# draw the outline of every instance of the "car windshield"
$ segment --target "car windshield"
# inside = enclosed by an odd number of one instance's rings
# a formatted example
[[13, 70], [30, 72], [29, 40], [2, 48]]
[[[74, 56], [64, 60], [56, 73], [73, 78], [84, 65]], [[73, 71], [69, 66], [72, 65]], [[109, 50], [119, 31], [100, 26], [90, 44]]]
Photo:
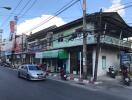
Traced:
[[37, 66], [30, 65], [32, 66], [28, 66], [29, 70], [39, 70], [41, 69]]

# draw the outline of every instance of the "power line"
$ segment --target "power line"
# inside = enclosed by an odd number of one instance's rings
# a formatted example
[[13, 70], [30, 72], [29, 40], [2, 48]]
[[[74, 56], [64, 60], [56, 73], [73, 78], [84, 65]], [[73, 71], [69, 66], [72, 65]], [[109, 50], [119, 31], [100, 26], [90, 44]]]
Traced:
[[25, 16], [26, 13], [34, 6], [37, 1], [38, 0], [34, 0], [30, 7], [19, 17], [21, 17]]
[[130, 5], [132, 2], [128, 2], [123, 4], [119, 6], [110, 7], [112, 8], [110, 9], [116, 8], [120, 9], [121, 8], [123, 7], [121, 6]]
[[28, 1], [20, 11], [16, 16], [20, 15], [29, 4], [31, 1], [32, 0], [28, 0]]
[[79, 7], [80, 5], [79, 9], [82, 16], [83, 10], [83, 9], [82, 5], [81, 0], [79, 0]]
[[8, 21], [17, 8], [19, 7], [23, 0], [20, 0], [14, 9], [6, 19], [2, 22], [1, 27], [6, 24], [5, 23], [5, 22], [9, 22]]
[[118, 11], [124, 9], [132, 7], [132, 5], [127, 5], [129, 6], [125, 6], [121, 8], [117, 9], [113, 10], [115, 11]]
[[[117, 11], [116, 12], [120, 10], [132, 7], [132, 5], [127, 5], [129, 6], [125, 6], [121, 8], [113, 10], [113, 11]], [[122, 25], [123, 23], [122, 22], [118, 20], [118, 23], [119, 21]], [[115, 20], [117, 21], [116, 18]], [[126, 4], [128, 4], [127, 2]], [[132, 3], [132, 2], [131, 1], [131, 3]], [[114, 18], [113, 17], [113, 19], [114, 19]]]
[[[81, 0], [75, 0], [77, 1], [71, 0], [75, 2], [70, 3], [72, 2], [70, 2], [64, 6], [59, 10], [55, 13], [55, 15], [48, 18], [36, 26], [29, 30], [30, 31], [31, 31], [39, 27], [48, 22], [52, 19], [54, 18], [69, 8], [75, 4], [79, 1]], [[70, 5], [69, 6], [69, 4], [70, 4]]]
[[[56, 15], [64, 9], [66, 8], [64, 7], [66, 7], [75, 0], [71, 0], [70, 2], [65, 5], [53, 14], [54, 15]], [[49, 17], [45, 20], [44, 21], [45, 23], [48, 19], [49, 20], [54, 16], [51, 16]], [[42, 21], [40, 24], [43, 23]]]
[[[40, 24], [33, 28], [28, 31], [30, 31], [35, 29], [41, 26], [46, 23], [52, 19], [56, 16], [60, 14], [55, 13], [57, 14], [54, 16], [52, 16], [48, 18], [44, 21], [40, 23]], [[127, 5], [129, 6], [126, 6], [122, 8], [115, 10], [115, 11], [128, 8], [132, 6], [132, 5]], [[127, 2], [129, 3], [124, 3], [124, 5], [126, 5], [132, 3], [132, 2]], [[81, 4], [81, 1], [80, 0], [77, 0], [77, 2], [80, 1]], [[59, 12], [58, 10], [57, 12]], [[61, 9], [60, 8], [60, 10], [61, 10]], [[62, 12], [63, 12], [63, 11], [62, 10]]]
[[83, 10], [82, 4], [81, 0], [80, 0], [80, 5], [83, 12]]
[[[55, 15], [60, 11], [63, 9], [64, 9], [64, 7], [68, 6], [66, 5], [61, 8], [56, 12], [53, 14]], [[21, 18], [26, 18], [24, 16], [26, 15], [22, 15]], [[71, 3], [75, 0], [72, 0], [68, 3]], [[51, 18], [51, 16], [46, 19], [46, 20], [50, 18]], [[37, 17], [36, 15], [35, 17]], [[36, 0], [36, 1], [37, 1], [38, 0]], [[33, 2], [33, 4], [34, 4], [34, 3]], [[28, 15], [28, 17], [29, 17], [29, 16]]]

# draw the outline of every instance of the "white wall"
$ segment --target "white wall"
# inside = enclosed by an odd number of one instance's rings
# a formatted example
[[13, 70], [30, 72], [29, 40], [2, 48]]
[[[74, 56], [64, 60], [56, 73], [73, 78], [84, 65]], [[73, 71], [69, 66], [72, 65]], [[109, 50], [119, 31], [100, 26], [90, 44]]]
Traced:
[[[108, 70], [109, 66], [113, 66], [118, 69], [119, 68], [120, 60], [118, 57], [118, 54], [119, 50], [110, 48], [101, 48], [100, 51], [99, 55], [98, 68], [98, 76], [106, 75], [106, 73]], [[106, 56], [106, 67], [104, 70], [102, 67], [102, 56]], [[93, 74], [94, 72], [95, 62], [96, 48], [94, 48], [93, 53]]]
[[11, 41], [7, 41], [3, 42], [3, 44], [1, 49], [3, 50], [1, 51], [11, 51], [13, 46], [13, 42]]

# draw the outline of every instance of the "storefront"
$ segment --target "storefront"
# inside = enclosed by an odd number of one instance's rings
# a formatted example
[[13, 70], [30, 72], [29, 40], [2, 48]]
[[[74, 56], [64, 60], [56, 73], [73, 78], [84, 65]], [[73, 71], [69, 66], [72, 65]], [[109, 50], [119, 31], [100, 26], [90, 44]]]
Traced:
[[52, 72], [58, 72], [61, 67], [62, 67], [66, 70], [67, 70], [68, 62], [68, 54], [65, 50], [61, 49], [57, 49], [59, 50], [53, 50], [41, 52], [36, 52], [35, 57], [38, 62], [38, 58], [39, 59], [39, 63], [45, 64], [48, 70], [50, 70]]

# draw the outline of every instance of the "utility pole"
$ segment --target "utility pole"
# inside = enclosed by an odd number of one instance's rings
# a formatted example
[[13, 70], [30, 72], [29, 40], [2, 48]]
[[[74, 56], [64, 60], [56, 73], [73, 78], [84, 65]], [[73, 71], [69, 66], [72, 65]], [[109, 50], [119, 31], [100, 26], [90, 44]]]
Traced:
[[83, 0], [83, 78], [86, 79], [87, 79], [87, 39], [86, 26], [86, 0]]
[[3, 31], [4, 30], [0, 29], [0, 60], [2, 60], [2, 35]]
[[14, 19], [15, 23], [14, 27], [13, 40], [12, 39], [13, 43], [12, 54], [12, 63], [14, 66], [15, 62], [14, 64], [15, 59], [14, 55], [15, 56], [14, 52], [15, 54], [16, 42], [16, 38], [17, 26], [18, 17], [16, 16], [14, 16]]
[[23, 35], [25, 34], [22, 33], [21, 41], [22, 39], [21, 43], [22, 41], [21, 46], [21, 52], [22, 50], [21, 59], [22, 61], [21, 61], [23, 65], [23, 58], [24, 55], [23, 50], [24, 52], [23, 47]]
[[98, 61], [100, 48], [100, 37], [102, 30], [101, 32], [102, 26], [102, 15], [101, 17], [102, 13], [102, 9], [100, 9], [99, 18], [99, 23], [97, 27], [99, 27], [99, 30], [97, 34], [97, 41], [96, 54], [95, 64], [94, 73], [94, 77], [93, 81], [97, 81], [97, 77], [98, 67]]

